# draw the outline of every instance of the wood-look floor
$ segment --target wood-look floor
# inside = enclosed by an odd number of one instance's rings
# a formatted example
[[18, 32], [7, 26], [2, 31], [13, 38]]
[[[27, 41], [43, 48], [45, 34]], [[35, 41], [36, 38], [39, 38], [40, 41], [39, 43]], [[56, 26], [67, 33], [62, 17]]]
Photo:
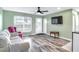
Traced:
[[70, 42], [70, 41], [63, 39], [50, 37], [49, 35], [34, 35], [30, 36], [32, 39], [32, 51], [35, 52], [70, 52], [67, 50], [62, 48], [62, 47]]

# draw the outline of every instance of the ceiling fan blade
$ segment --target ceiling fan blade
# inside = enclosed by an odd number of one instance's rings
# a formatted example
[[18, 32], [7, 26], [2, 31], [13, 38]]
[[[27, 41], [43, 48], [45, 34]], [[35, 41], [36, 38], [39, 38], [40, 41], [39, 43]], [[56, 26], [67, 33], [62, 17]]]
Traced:
[[41, 8], [40, 7], [36, 7], [38, 8], [37, 13], [44, 14], [43, 12], [48, 12], [48, 10], [43, 11], [39, 9]]
[[44, 10], [46, 11], [41, 11], [44, 12], [48, 12], [48, 10]]
[[41, 14], [45, 14], [41, 11], [40, 12]]

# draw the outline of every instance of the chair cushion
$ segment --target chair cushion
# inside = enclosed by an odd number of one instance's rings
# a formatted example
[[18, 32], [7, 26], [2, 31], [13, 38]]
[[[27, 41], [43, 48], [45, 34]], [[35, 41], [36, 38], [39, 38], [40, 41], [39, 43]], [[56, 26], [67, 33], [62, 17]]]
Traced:
[[11, 44], [14, 44], [22, 41], [22, 39], [18, 36], [14, 36], [16, 37], [11, 37]]
[[12, 33], [10, 33], [11, 37], [19, 36], [18, 35], [18, 33], [16, 32]]

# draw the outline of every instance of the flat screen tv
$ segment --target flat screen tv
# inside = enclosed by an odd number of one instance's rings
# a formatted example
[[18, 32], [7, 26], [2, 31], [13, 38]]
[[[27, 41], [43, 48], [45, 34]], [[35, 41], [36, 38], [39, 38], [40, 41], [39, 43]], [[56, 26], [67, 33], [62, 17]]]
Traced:
[[61, 16], [55, 16], [57, 17], [52, 17], [51, 20], [51, 24], [63, 24], [63, 17]]

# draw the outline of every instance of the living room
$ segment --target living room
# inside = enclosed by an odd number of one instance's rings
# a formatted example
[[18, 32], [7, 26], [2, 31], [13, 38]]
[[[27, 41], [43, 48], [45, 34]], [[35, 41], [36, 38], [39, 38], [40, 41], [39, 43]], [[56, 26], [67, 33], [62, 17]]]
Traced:
[[[55, 7], [2, 7], [4, 8], [0, 8], [0, 27], [1, 33], [0, 35], [2, 35], [2, 32], [6, 32], [7, 29], [10, 33], [10, 37], [14, 37], [12, 38], [8, 38], [11, 39], [12, 42], [10, 42], [10, 48], [8, 48], [9, 46], [6, 48], [5, 47], [6, 44], [9, 44], [7, 43], [6, 42], [3, 46], [4, 46], [3, 48], [0, 48], [1, 51], [6, 52], [6, 51], [9, 52], [25, 52], [26, 50], [30, 52], [71, 52], [72, 50], [72, 31], [73, 33], [72, 29], [73, 25], [72, 14], [73, 8], [68, 8], [64, 7], [66, 8], [62, 7], [63, 8]], [[24, 39], [26, 40], [22, 42], [24, 43], [19, 44], [21, 43], [18, 44], [18, 41], [20, 41], [16, 39], [24, 40]], [[20, 38], [14, 36], [18, 36], [18, 34]], [[12, 30], [11, 29], [11, 28], [16, 28]], [[1, 39], [4, 37], [0, 36]], [[58, 19], [61, 21], [56, 20]], [[39, 39], [41, 40], [36, 40]], [[40, 12], [39, 10], [40, 8]], [[1, 43], [3, 43], [2, 41]]]

